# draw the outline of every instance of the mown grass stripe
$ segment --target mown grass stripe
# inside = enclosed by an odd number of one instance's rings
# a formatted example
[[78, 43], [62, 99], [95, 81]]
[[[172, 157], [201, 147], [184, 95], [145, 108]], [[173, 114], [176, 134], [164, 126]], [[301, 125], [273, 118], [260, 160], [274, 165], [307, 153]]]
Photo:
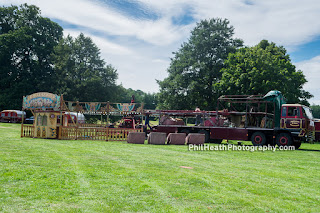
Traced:
[[[210, 151], [202, 152], [188, 151], [187, 146], [166, 146], [129, 144], [122, 142], [86, 141], [70, 141], [42, 139], [20, 138], [20, 126], [16, 124], [0, 124], [0, 212], [49, 212], [53, 211], [62, 212], [219, 212], [223, 211], [230, 212], [317, 212], [320, 201], [320, 144], [303, 144], [298, 151], [253, 152], [241, 151]], [[192, 167], [192, 169], [181, 168], [181, 166]]]

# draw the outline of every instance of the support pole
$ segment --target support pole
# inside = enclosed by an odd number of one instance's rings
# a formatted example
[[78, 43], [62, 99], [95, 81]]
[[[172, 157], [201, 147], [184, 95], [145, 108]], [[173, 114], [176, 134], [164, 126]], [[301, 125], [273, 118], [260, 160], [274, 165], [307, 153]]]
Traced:
[[[78, 138], [78, 112], [77, 110], [76, 124], [76, 141]], [[70, 116], [72, 117], [71, 114]]]
[[24, 107], [24, 102], [25, 96], [23, 96], [22, 106], [22, 114], [21, 129], [21, 137], [23, 137], [23, 131], [24, 117], [24, 110], [23, 109], [24, 109], [23, 105]]
[[267, 126], [267, 110], [268, 112], [267, 108], [268, 104], [266, 102], [265, 104], [265, 122], [263, 127], [266, 128]]
[[107, 102], [107, 119], [106, 123], [107, 121], [107, 126], [110, 126], [108, 125], [109, 123], [109, 118], [110, 108], [110, 104], [111, 103]]
[[[276, 110], [276, 105], [274, 101], [273, 106], [274, 106], [274, 115], [273, 115], [273, 129], [275, 127], [275, 110]], [[280, 112], [281, 113], [281, 112]], [[280, 115], [281, 115], [281, 114]]]
[[22, 111], [22, 115], [21, 128], [21, 137], [25, 136], [23, 134], [24, 117], [24, 111]]
[[246, 100], [246, 108], [245, 121], [245, 128], [247, 128], [248, 124], [248, 103]]

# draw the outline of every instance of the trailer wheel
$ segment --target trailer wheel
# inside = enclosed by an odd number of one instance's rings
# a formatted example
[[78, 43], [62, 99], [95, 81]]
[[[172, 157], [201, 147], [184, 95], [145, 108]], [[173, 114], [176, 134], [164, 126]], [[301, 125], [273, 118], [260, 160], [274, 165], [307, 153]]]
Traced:
[[209, 132], [205, 130], [199, 130], [198, 133], [200, 134], [204, 134], [205, 136], [205, 143], [208, 143], [210, 138]]
[[287, 133], [281, 133], [279, 134], [278, 134], [276, 138], [276, 142], [278, 146], [291, 146], [293, 143], [292, 137]]
[[252, 136], [251, 135], [251, 139], [253, 146], [262, 146], [267, 144], [267, 142], [265, 134], [261, 132], [254, 132]]

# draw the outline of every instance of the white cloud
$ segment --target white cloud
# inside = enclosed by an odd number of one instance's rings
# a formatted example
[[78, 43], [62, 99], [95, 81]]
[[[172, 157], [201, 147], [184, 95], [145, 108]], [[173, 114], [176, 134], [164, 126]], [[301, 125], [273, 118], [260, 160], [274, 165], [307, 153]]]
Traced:
[[73, 37], [78, 37], [81, 32], [84, 33], [86, 37], [87, 36], [90, 37], [93, 41], [99, 48], [102, 51], [106, 54], [120, 55], [124, 57], [127, 55], [133, 55], [133, 52], [128, 48], [124, 46], [119, 45], [110, 41], [105, 38], [99, 37], [91, 34], [90, 32], [86, 31], [81, 31], [69, 29], [65, 30], [64, 31], [64, 36], [70, 35]]
[[[166, 17], [155, 21], [149, 20], [142, 20], [130, 18], [104, 5], [96, 3], [92, 3], [92, 1], [84, 0], [70, 0], [66, 1], [62, 0], [56, 0], [54, 1], [37, 1], [44, 15], [54, 18], [63, 20], [72, 24], [92, 29], [93, 30], [107, 33], [111, 35], [122, 36], [131, 36], [135, 38], [143, 40], [151, 44], [158, 45], [164, 45], [169, 44], [180, 39], [183, 33], [184, 28], [175, 27], [171, 25], [170, 19]], [[31, 2], [36, 0], [30, 0]], [[64, 5], [62, 7], [58, 5]]]
[[[169, 58], [190, 35], [190, 30], [194, 27], [196, 22], [202, 19], [217, 17], [228, 18], [235, 29], [236, 37], [243, 39], [247, 45], [254, 45], [264, 38], [283, 46], [290, 51], [297, 50], [298, 45], [308, 42], [320, 35], [320, 2], [316, 0], [242, 0], [230, 0], [226, 1], [216, 0], [141, 0], [136, 1], [143, 4], [147, 14], [154, 12], [159, 18], [155, 20], [140, 19], [129, 17], [106, 5], [97, 3], [98, 0], [93, 1], [87, 0], [57, 0], [53, 1], [33, 0], [0, 0], [0, 5], [21, 4], [25, 2], [39, 6], [42, 11], [42, 15], [76, 25], [78, 29], [65, 28], [65, 33], [76, 35], [81, 31], [92, 38], [101, 50], [102, 56], [107, 62], [112, 64], [118, 69], [119, 81], [126, 87], [155, 92], [159, 89], [154, 79], [162, 79], [167, 75], [166, 70], [170, 62]], [[304, 71], [309, 81], [304, 87], [315, 96], [314, 101], [320, 100], [320, 93], [316, 87], [315, 79], [320, 80], [317, 70], [319, 60], [316, 58], [296, 64], [298, 68]], [[195, 18], [195, 22], [184, 26], [177, 26], [172, 23], [172, 18], [183, 16], [186, 11]]]
[[[102, 58], [104, 58], [107, 63], [111, 63], [118, 71], [119, 77], [118, 83], [122, 83], [126, 88], [131, 88], [138, 89], [149, 92], [155, 92], [159, 90], [158, 86], [156, 83], [156, 79], [162, 79], [167, 76], [166, 69], [169, 65], [170, 61], [168, 56], [167, 58], [163, 57], [160, 58], [156, 55], [163, 50], [156, 51], [156, 47], [151, 48], [147, 45], [140, 46], [139, 48], [132, 49], [110, 42], [108, 39], [99, 37], [93, 35], [88, 32], [82, 32], [87, 36], [91, 37], [93, 41], [100, 49]], [[71, 36], [76, 37], [80, 34], [80, 31], [72, 30], [68, 30], [64, 32], [66, 35], [70, 34]]]
[[230, 1], [208, 0], [197, 1], [195, 0], [164, 0], [160, 1], [146, 0], [137, 1], [159, 14], [159, 20], [141, 20], [128, 17], [103, 4], [88, 0], [58, 0], [52, 1], [30, 0], [0, 0], [0, 3], [7, 5], [12, 4], [20, 4], [26, 2], [30, 4], [35, 4], [41, 8], [43, 15], [53, 18], [59, 19], [76, 25], [108, 33], [111, 35], [126, 36], [132, 36], [155, 45], [166, 45], [171, 44], [185, 38], [189, 33], [191, 26], [174, 26], [171, 22], [172, 17], [178, 16], [184, 13], [184, 8], [191, 8], [192, 14], [197, 21], [207, 18], [218, 17], [228, 18], [235, 27], [237, 36], [244, 39], [247, 44], [252, 45], [265, 38], [276, 42], [286, 46], [295, 46], [311, 40], [316, 36], [320, 34], [320, 22], [316, 21], [320, 19], [320, 4], [318, 0], [272, 0], [266, 1], [262, 0], [256, 1], [252, 0], [250, 5], [245, 3], [250, 1], [228, 0]]
[[37, 5], [41, 10], [43, 15], [48, 17], [62, 20], [69, 23], [91, 29], [97, 31], [108, 33], [111, 35], [124, 36], [131, 36], [145, 41], [152, 44], [159, 45], [166, 45], [179, 40], [185, 32], [184, 27], [181, 28], [172, 26], [170, 18], [166, 17], [155, 21], [134, 19], [127, 17], [104, 5], [88, 0], [58, 0], [52, 1], [30, 0], [29, 1], [23, 0], [11, 0], [9, 1], [5, 1], [5, 5], [14, 4], [21, 4], [25, 2]]
[[235, 27], [236, 35], [245, 40], [246, 44], [253, 45], [265, 38], [286, 46], [293, 47], [308, 41], [320, 34], [320, 22], [316, 21], [320, 19], [320, 4], [318, 0], [274, 0], [264, 1], [266, 0], [252, 1], [252, 5], [244, 4], [249, 1], [230, 0], [228, 1], [212, 0], [203, 1], [189, 0], [164, 0], [160, 1], [146, 0], [137, 1], [146, 5], [145, 7], [159, 14], [160, 19], [154, 21], [150, 20], [141, 20], [128, 17], [103, 4], [88, 0], [58, 0], [52, 1], [30, 0], [0, 0], [0, 3], [7, 5], [12, 4], [20, 4], [27, 2], [30, 4], [35, 4], [41, 8], [43, 15], [95, 30], [105, 32], [111, 35], [126, 36], [132, 36], [155, 45], [166, 45], [180, 41], [185, 38], [189, 33], [191, 26], [174, 26], [171, 22], [172, 17], [178, 16], [184, 13], [184, 8], [191, 8], [196, 21], [207, 18], [218, 17], [228, 18]]
[[315, 96], [310, 101], [310, 103], [311, 103], [320, 105], [320, 89], [319, 85], [320, 79], [320, 55], [318, 56], [313, 58], [309, 60], [303, 61], [296, 64], [297, 69], [299, 69], [303, 71], [308, 81], [309, 82], [305, 84], [304, 89], [308, 91]]
[[200, 1], [196, 5], [197, 16], [199, 19], [215, 17], [221, 17], [228, 18], [235, 29], [236, 35], [244, 40], [246, 44], [253, 45], [258, 43], [262, 39], [268, 39], [286, 46], [294, 46], [311, 40], [315, 36], [320, 34], [320, 23], [314, 20], [320, 20], [320, 3], [316, 0], [307, 0], [303, 1], [297, 0], [270, 0], [266, 1], [262, 0], [258, 1], [251, 1], [252, 5], [245, 4], [245, 1], [232, 0], [228, 1]]

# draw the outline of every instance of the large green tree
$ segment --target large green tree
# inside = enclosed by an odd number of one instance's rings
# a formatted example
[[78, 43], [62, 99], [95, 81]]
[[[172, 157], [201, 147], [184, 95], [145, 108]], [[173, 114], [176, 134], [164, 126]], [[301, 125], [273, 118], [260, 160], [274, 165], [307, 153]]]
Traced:
[[229, 21], [225, 19], [218, 19], [204, 20], [197, 24], [195, 28], [191, 31], [191, 35], [188, 42], [182, 44], [181, 48], [177, 52], [173, 52], [174, 56], [168, 69], [169, 76], [162, 81], [158, 81], [160, 86], [159, 103], [159, 107], [163, 108], [182, 109], [189, 109], [198, 106], [203, 109], [213, 109], [216, 104], [216, 100], [219, 94], [217, 84], [221, 78], [221, 74], [220, 70], [224, 67], [224, 61], [226, 60], [229, 53], [234, 53], [238, 47], [242, 47], [242, 40], [233, 38], [234, 32], [234, 28], [229, 25]]
[[51, 54], [54, 48], [62, 37], [62, 28], [56, 23], [47, 18], [41, 16], [39, 8], [33, 5], [24, 4], [20, 6], [0, 7], [0, 92], [0, 109], [17, 109], [21, 108], [22, 96], [41, 91], [50, 91], [53, 86], [52, 76], [53, 74], [53, 69], [51, 65]]
[[292, 64], [289, 56], [284, 47], [278, 46], [274, 43], [270, 43], [266, 40], [262, 40], [259, 44], [253, 47], [247, 47], [240, 49], [236, 52], [229, 55], [228, 59], [225, 62], [226, 68], [222, 69], [223, 74], [220, 83], [221, 89], [224, 94], [246, 94], [250, 95], [265, 94], [271, 90], [280, 90], [286, 98], [288, 103], [299, 103], [308, 104], [307, 100], [313, 96], [308, 92], [303, 90], [303, 86], [307, 81], [302, 71], [296, 69], [296, 67]]
[[313, 106], [309, 106], [311, 107], [314, 118], [316, 118], [320, 119], [320, 105], [311, 105]]
[[56, 93], [63, 94], [66, 100], [91, 101], [112, 101], [118, 98], [120, 87], [116, 85], [117, 73], [116, 69], [109, 64], [106, 64], [103, 59], [101, 59], [99, 48], [95, 45], [90, 37], [86, 37], [81, 33], [76, 39], [69, 36], [61, 40], [55, 48], [53, 55], [54, 60], [53, 63], [55, 72], [54, 77], [56, 80]]

